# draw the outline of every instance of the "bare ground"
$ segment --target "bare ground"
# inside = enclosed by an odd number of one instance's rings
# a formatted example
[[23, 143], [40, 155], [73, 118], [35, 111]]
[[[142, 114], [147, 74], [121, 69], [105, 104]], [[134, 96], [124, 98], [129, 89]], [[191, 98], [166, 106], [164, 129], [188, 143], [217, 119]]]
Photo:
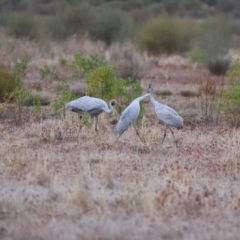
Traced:
[[[145, 90], [149, 82], [154, 82], [156, 92], [162, 90], [169, 90], [174, 94], [166, 97], [156, 96], [157, 100], [174, 107], [184, 117], [185, 125], [181, 131], [174, 130], [177, 141], [177, 148], [173, 140], [172, 135], [168, 132], [165, 142], [161, 144], [165, 127], [156, 120], [149, 101], [145, 101], [147, 110], [146, 115], [139, 126], [139, 130], [146, 140], [146, 144], [142, 144], [132, 128], [129, 128], [117, 142], [114, 133], [114, 126], [109, 124], [109, 118], [102, 113], [99, 125], [100, 137], [97, 136], [93, 129], [83, 128], [78, 139], [76, 139], [78, 128], [78, 117], [69, 111], [65, 119], [57, 119], [51, 116], [38, 122], [34, 120], [27, 121], [21, 128], [15, 126], [12, 119], [4, 115], [0, 122], [0, 239], [116, 239], [200, 239], [238, 239], [240, 232], [240, 148], [240, 130], [231, 128], [223, 123], [216, 127], [202, 125], [198, 97], [186, 98], [179, 93], [183, 90], [197, 91], [199, 82], [209, 76], [207, 70], [201, 66], [191, 66], [183, 56], [173, 58], [159, 59], [157, 64], [145, 76], [142, 83]], [[38, 76], [36, 69], [33, 67], [28, 73], [27, 84], [32, 76]], [[218, 77], [216, 81], [223, 82], [223, 77]]]

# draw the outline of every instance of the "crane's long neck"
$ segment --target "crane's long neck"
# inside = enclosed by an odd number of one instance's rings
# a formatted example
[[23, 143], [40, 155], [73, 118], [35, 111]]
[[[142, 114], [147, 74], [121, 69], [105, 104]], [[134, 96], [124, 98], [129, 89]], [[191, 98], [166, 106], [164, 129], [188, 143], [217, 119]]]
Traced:
[[154, 107], [155, 106], [164, 106], [164, 105], [156, 101], [153, 96], [153, 87], [151, 87], [150, 90], [150, 100]]
[[113, 106], [110, 101], [109, 105], [109, 109], [106, 111], [104, 111], [108, 114], [112, 114], [113, 112], [114, 107]]
[[149, 92], [148, 94], [146, 94], [142, 96], [135, 99], [136, 100], [139, 102], [149, 96], [150, 96]]
[[153, 96], [153, 87], [151, 87], [150, 90], [150, 100], [153, 104], [155, 101], [155, 100]]

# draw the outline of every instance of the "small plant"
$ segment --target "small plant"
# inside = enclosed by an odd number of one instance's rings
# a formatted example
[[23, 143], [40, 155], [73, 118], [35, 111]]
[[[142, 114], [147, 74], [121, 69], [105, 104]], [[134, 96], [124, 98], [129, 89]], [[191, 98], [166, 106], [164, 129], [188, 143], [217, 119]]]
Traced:
[[206, 60], [207, 56], [207, 53], [203, 51], [196, 51], [198, 52], [194, 52], [191, 56], [190, 61], [192, 63], [202, 62], [202, 63]]
[[20, 59], [14, 59], [14, 65], [13, 70], [12, 70], [15, 75], [23, 81], [23, 80], [26, 76], [26, 72], [29, 62], [29, 58], [26, 56], [25, 56]]
[[93, 123], [94, 122], [89, 120], [90, 116], [87, 114], [83, 113], [81, 116], [82, 124], [88, 128], [91, 128], [93, 124]]
[[50, 67], [46, 65], [44, 67], [39, 70], [39, 72], [41, 79], [59, 80], [60, 78], [59, 74], [56, 69], [56, 66]]
[[77, 78], [80, 78], [82, 76], [84, 76], [89, 73], [95, 70], [99, 67], [106, 66], [107, 64], [105, 59], [104, 56], [97, 54], [93, 54], [89, 56], [80, 53], [76, 53], [74, 56], [74, 58], [71, 63], [72, 68], [77, 72], [75, 74]]
[[63, 88], [62, 92], [59, 98], [55, 99], [53, 104], [52, 107], [55, 113], [55, 114], [59, 114], [61, 110], [63, 110], [64, 118], [65, 116], [65, 107], [66, 103], [76, 98], [76, 97], [69, 89], [65, 87], [66, 88]]
[[17, 78], [15, 74], [6, 70], [0, 70], [0, 102], [3, 102], [7, 96], [11, 94], [14, 90], [14, 89], [22, 86], [22, 83], [19, 78]]
[[6, 100], [6, 103], [13, 99], [15, 100], [16, 106], [14, 107], [15, 113], [15, 121], [17, 126], [21, 126], [23, 122], [22, 123], [23, 113], [23, 104], [24, 100], [25, 100], [31, 95], [31, 91], [26, 89], [22, 87], [16, 87], [13, 92], [11, 92], [8, 96]]
[[228, 120], [232, 126], [239, 127], [240, 125], [240, 110], [239, 112], [240, 106], [240, 63], [238, 59], [229, 70], [227, 73], [229, 85], [231, 86], [224, 90], [225, 103], [224, 106], [224, 111]]
[[42, 106], [46, 106], [50, 105], [50, 101], [48, 97], [43, 97], [39, 95], [33, 94], [31, 94], [28, 98], [23, 101], [23, 105], [26, 106], [35, 106], [36, 104]]

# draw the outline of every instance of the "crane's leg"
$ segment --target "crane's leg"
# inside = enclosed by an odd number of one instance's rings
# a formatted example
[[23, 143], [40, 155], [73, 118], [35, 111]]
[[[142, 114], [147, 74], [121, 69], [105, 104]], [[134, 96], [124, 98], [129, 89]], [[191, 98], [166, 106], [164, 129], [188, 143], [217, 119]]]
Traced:
[[166, 136], [167, 124], [166, 126], [163, 139], [162, 141], [162, 145], [164, 141]]
[[172, 131], [171, 127], [169, 127], [173, 136], [174, 140], [174, 141], [177, 147], [177, 142], [175, 138], [173, 130]]
[[97, 129], [98, 120], [98, 116], [96, 116], [95, 119], [95, 130], [99, 138], [98, 127]]
[[133, 125], [137, 135], [138, 135], [140, 139], [144, 144], [146, 142], [144, 138], [141, 137], [136, 127], [136, 123], [133, 124]]
[[81, 114], [78, 113], [79, 124], [79, 128], [77, 138], [78, 140], [80, 132], [82, 128], [81, 121], [82, 118]]

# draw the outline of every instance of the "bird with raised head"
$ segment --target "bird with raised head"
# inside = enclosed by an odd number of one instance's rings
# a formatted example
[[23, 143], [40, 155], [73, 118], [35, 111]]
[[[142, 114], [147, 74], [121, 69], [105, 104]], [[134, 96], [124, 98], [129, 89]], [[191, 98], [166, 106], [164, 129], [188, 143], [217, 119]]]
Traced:
[[163, 122], [166, 126], [162, 143], [164, 142], [166, 135], [166, 131], [168, 127], [170, 129], [173, 136], [174, 140], [177, 146], [177, 143], [175, 139], [173, 130], [170, 128], [173, 127], [177, 129], [181, 129], [183, 126], [183, 120], [181, 116], [172, 108], [166, 105], [160, 103], [155, 100], [153, 96], [153, 85], [151, 82], [149, 85], [150, 96], [150, 100], [154, 108], [157, 118]]

